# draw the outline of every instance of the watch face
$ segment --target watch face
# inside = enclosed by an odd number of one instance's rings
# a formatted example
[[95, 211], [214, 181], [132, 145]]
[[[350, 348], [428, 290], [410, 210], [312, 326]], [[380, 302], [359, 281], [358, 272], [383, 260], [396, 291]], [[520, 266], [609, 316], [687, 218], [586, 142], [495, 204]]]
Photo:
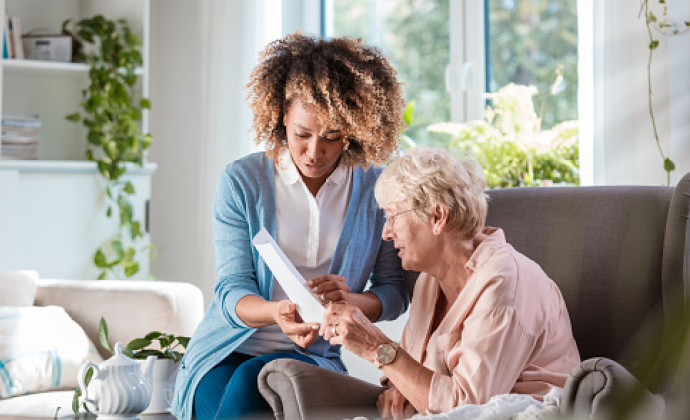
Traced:
[[380, 364], [383, 365], [390, 363], [394, 360], [397, 353], [397, 349], [393, 345], [389, 344], [385, 344], [380, 346], [377, 350], [377, 359]]

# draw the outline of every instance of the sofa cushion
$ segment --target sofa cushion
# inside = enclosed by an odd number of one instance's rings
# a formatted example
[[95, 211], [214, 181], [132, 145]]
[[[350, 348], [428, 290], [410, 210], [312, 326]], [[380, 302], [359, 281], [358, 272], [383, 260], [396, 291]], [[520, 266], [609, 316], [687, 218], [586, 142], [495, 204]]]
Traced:
[[0, 399], [0, 420], [50, 420], [54, 418], [57, 408], [61, 407], [57, 414], [57, 418], [74, 419], [71, 407], [73, 391], [52, 391], [13, 397], [4, 399]]
[[0, 398], [56, 389], [74, 389], [77, 385], [77, 375], [79, 367], [86, 361], [98, 362], [102, 360], [93, 343], [86, 335], [80, 326], [73, 321], [62, 307], [48, 306], [50, 307], [0, 307]]
[[38, 279], [38, 272], [30, 270], [22, 270], [3, 273], [0, 273], [0, 306], [32, 306], [34, 302], [36, 291], [36, 283]]

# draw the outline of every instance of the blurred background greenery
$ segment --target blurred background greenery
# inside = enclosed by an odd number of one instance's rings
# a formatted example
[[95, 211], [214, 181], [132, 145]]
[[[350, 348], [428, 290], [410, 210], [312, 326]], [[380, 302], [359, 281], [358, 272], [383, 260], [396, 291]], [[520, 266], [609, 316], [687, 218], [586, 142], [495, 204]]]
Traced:
[[[414, 112], [405, 135], [415, 144], [436, 147], [444, 147], [459, 153], [473, 153], [484, 167], [490, 187], [525, 186], [559, 184], [579, 184], [579, 158], [576, 128], [577, 112], [577, 2], [557, 0], [486, 0], [485, 5], [488, 17], [486, 22], [487, 80], [486, 92], [497, 92], [510, 84], [532, 86], [531, 102], [534, 115], [538, 122], [534, 142], [543, 141], [543, 136], [565, 131], [575, 140], [565, 145], [556, 141], [551, 149], [524, 147], [506, 132], [501, 132], [493, 121], [470, 121], [461, 132], [439, 130], [438, 123], [451, 121], [450, 98], [445, 86], [444, 71], [450, 59], [450, 17], [449, 0], [333, 0], [333, 36], [359, 36], [367, 43], [379, 46], [390, 59], [402, 82], [405, 99], [413, 104]], [[488, 115], [497, 114], [493, 96], [487, 95]], [[536, 121], [517, 119], [520, 126], [533, 126]]]

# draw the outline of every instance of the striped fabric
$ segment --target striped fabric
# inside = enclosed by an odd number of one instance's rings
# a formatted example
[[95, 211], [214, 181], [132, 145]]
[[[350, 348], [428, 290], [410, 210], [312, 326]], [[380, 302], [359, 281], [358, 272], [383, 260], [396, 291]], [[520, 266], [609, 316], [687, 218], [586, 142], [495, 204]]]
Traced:
[[4, 398], [48, 390], [72, 388], [77, 387], [77, 373], [80, 366], [86, 361], [100, 362], [102, 359], [94, 345], [79, 325], [75, 323], [62, 307], [51, 306], [47, 307], [0, 307], [0, 398]]

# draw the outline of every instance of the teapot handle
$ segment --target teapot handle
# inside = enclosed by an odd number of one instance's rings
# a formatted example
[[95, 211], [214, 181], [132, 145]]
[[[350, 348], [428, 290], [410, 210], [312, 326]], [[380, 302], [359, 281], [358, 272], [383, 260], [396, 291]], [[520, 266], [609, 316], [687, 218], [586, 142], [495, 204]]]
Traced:
[[91, 362], [87, 362], [83, 364], [79, 371], [78, 378], [78, 382], [79, 386], [82, 391], [83, 398], [85, 403], [90, 403], [95, 407], [95, 411], [98, 411], [98, 405], [96, 401], [88, 399], [88, 388], [85, 382], [85, 376], [88, 369], [90, 367], [94, 369], [92, 379], [94, 379], [100, 374], [100, 370], [97, 364]]

